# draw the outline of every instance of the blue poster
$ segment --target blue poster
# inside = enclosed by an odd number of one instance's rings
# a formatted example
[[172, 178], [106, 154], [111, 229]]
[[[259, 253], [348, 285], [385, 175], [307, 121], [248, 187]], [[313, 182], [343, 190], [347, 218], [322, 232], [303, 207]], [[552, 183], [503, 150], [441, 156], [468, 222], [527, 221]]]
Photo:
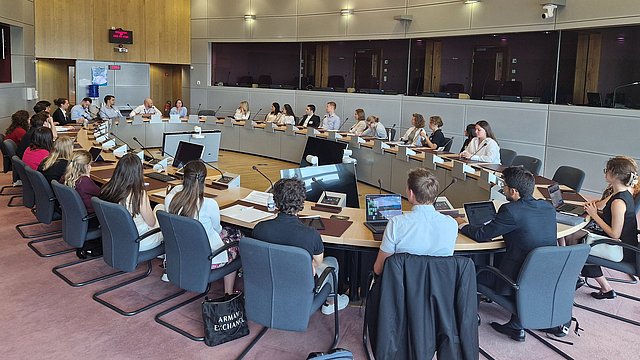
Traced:
[[105, 67], [93, 67], [91, 68], [92, 74], [92, 84], [95, 85], [101, 86], [105, 86], [108, 84], [107, 73], [107, 68]]

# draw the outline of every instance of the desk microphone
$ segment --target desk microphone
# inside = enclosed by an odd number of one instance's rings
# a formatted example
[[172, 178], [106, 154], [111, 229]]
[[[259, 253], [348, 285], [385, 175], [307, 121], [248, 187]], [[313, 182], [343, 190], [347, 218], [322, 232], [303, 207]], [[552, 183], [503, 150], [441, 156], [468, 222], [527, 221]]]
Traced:
[[457, 178], [453, 178], [451, 181], [443, 190], [438, 193], [434, 200], [435, 201], [439, 197], [450, 187], [459, 180]]
[[131, 112], [135, 111], [134, 110], [134, 109], [129, 103], [125, 104], [129, 107], [129, 116], [127, 117], [131, 118], [132, 116], [131, 117]]
[[252, 122], [255, 121], [255, 120], [258, 115], [262, 110], [262, 108], [261, 108], [254, 114], [253, 119], [251, 119]]
[[488, 143], [484, 142], [483, 143], [472, 155], [471, 153], [471, 156], [467, 159], [470, 160], [471, 160], [473, 156], [474, 156], [482, 149], [486, 146], [487, 146]]
[[[388, 141], [392, 141], [392, 131], [389, 131], [388, 134]], [[395, 123], [394, 123], [391, 128], [390, 130], [391, 130], [395, 129], [396, 125]]]
[[612, 104], [612, 108], [615, 108], [616, 100], [616, 94], [619, 89], [632, 86], [639, 85], [640, 83], [639, 81], [638, 81], [630, 83], [621, 85], [620, 85], [614, 88], [613, 95]]
[[213, 116], [216, 116], [217, 112], [221, 109], [221, 106], [220, 106], [213, 112]]
[[132, 148], [129, 144], [119, 137], [112, 132], [108, 133], [115, 138], [120, 141], [128, 147], [129, 151], [132, 151], [133, 147]]
[[379, 190], [379, 194], [382, 194], [382, 182], [380, 178], [377, 180], [379, 187], [378, 185]]
[[322, 197], [323, 194], [325, 198], [326, 196], [326, 190], [322, 184], [320, 184], [322, 183], [315, 178], [317, 177], [312, 177], [312, 181], [317, 184], [321, 188], [322, 192], [321, 198]]
[[196, 111], [196, 116], [199, 112], [202, 104], [200, 103], [198, 106], [197, 110]]
[[342, 130], [341, 129], [348, 120], [349, 118], [347, 117], [342, 123], [337, 130], [338, 131]]
[[134, 136], [132, 139], [141, 146], [142, 150], [146, 152], [150, 157], [150, 161], [156, 160], [152, 153], [137, 139], [138, 138]]
[[230, 182], [230, 181], [234, 179], [231, 177], [225, 176], [223, 172], [217, 167], [213, 165], [202, 160], [201, 160], [205, 165], [219, 172], [221, 176], [221, 177], [218, 181], [217, 179], [218, 182], [226, 184]]
[[[449, 139], [450, 140], [446, 142], [444, 146], [441, 147], [443, 152], [444, 150], [454, 139], [454, 137], [452, 137]], [[435, 150], [438, 151], [438, 148]]]
[[270, 184], [270, 188], [272, 191], [273, 187], [273, 183], [270, 179], [270, 178], [266, 176], [263, 172], [260, 171], [256, 165], [253, 165], [252, 168], [255, 172], [256, 171], [264, 177]]

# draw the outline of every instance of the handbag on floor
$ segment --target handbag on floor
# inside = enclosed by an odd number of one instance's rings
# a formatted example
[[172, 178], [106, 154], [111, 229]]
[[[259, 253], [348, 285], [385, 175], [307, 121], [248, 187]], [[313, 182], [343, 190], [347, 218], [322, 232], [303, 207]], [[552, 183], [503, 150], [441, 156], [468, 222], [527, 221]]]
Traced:
[[249, 334], [249, 330], [246, 317], [244, 303], [244, 298], [242, 293], [230, 294], [220, 298], [214, 299], [205, 298], [202, 304], [202, 313], [204, 322], [205, 334], [205, 344], [209, 346], [214, 346], [243, 337]]
[[314, 352], [309, 354], [307, 360], [311, 359], [316, 360], [353, 360], [354, 358], [352, 352], [348, 350], [341, 348], [335, 348], [327, 352]]
[[[591, 256], [595, 256], [615, 262], [619, 262], [623, 260], [623, 248], [620, 246], [604, 244], [599, 244], [591, 247], [590, 254]], [[610, 239], [612, 238], [605, 236], [589, 232], [585, 239], [585, 242], [590, 245], [597, 240], [606, 239]]]

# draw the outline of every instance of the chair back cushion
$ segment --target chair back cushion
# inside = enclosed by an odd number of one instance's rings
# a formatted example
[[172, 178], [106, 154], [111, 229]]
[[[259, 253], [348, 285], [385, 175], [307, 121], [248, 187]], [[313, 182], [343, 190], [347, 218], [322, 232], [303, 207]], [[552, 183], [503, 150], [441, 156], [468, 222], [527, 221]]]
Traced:
[[443, 151], [448, 152], [450, 151], [453, 143], [453, 137], [449, 137], [451, 138], [445, 138], [446, 141], [445, 144]]
[[74, 248], [82, 248], [86, 239], [88, 228], [88, 220], [85, 219], [87, 212], [85, 206], [76, 190], [72, 188], [53, 180], [51, 184], [54, 193], [59, 203], [62, 210], [62, 232], [64, 241]]
[[48, 181], [46, 179], [43, 174], [38, 171], [34, 170], [28, 166], [25, 166], [24, 169], [27, 177], [33, 189], [35, 196], [35, 213], [37, 220], [48, 225], [52, 222], [55, 210], [55, 196]]
[[[12, 166], [11, 161], [11, 157], [15, 155], [16, 147], [17, 147], [14, 141], [10, 139], [4, 139], [4, 135], [0, 134], [1, 135], [0, 140], [0, 149], [3, 155], [3, 172], [6, 173], [12, 170]], [[10, 148], [12, 148], [12, 152]]]
[[270, 328], [293, 331], [303, 331], [307, 329], [314, 295], [314, 279], [312, 269], [312, 260], [310, 254], [302, 248], [274, 244], [245, 237], [240, 240], [240, 253], [243, 259], [243, 273], [245, 296], [245, 306], [248, 319]]
[[201, 293], [205, 291], [209, 283], [209, 278], [211, 271], [211, 261], [209, 257], [211, 250], [207, 235], [201, 223], [195, 219], [168, 213], [164, 211], [158, 211], [157, 214], [165, 245], [166, 263], [166, 270], [170, 282], [183, 289], [190, 291]]
[[501, 164], [504, 166], [511, 166], [517, 154], [515, 151], [508, 149], [501, 148], [500, 151]]
[[586, 244], [562, 247], [554, 246], [539, 247], [530, 252], [521, 269], [517, 282], [520, 287], [516, 297], [516, 307], [520, 320], [525, 328], [537, 329], [548, 328], [562, 324], [571, 319], [575, 288], [575, 283], [590, 251], [590, 246]]
[[580, 191], [582, 186], [585, 179], [585, 172], [582, 170], [574, 167], [568, 166], [560, 166], [555, 172], [553, 176], [553, 181], [571, 188], [578, 192]]
[[109, 265], [119, 270], [129, 272], [134, 271], [138, 263], [139, 251], [139, 243], [136, 241], [139, 235], [131, 214], [127, 210], [124, 206], [102, 200], [96, 197], [92, 197], [92, 203], [101, 228], [103, 253], [104, 261]]
[[35, 203], [35, 195], [31, 184], [26, 174], [25, 168], [27, 167], [25, 163], [18, 157], [15, 154], [11, 159], [14, 171], [18, 173], [19, 178], [22, 182], [22, 196], [23, 206], [24, 206], [30, 209], [34, 207]]
[[539, 175], [542, 166], [542, 162], [538, 159], [533, 157], [521, 155], [517, 155], [512, 162], [512, 166], [521, 166], [523, 167], [535, 175]]

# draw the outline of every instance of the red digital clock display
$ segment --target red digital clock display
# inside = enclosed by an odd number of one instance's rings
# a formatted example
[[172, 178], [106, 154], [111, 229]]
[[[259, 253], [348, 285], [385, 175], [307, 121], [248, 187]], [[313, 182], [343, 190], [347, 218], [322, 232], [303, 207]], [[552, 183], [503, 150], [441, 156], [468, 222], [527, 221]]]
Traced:
[[114, 30], [109, 30], [109, 42], [111, 43], [122, 44], [133, 44], [133, 32], [129, 30], [116, 29]]

